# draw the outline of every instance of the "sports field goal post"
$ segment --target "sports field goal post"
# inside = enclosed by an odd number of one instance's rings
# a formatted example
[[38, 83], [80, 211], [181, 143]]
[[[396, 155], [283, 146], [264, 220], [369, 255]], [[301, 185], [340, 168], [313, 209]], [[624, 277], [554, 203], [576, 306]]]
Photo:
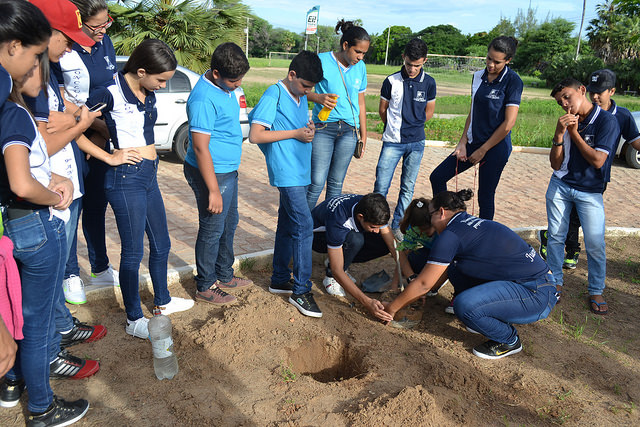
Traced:
[[289, 60], [293, 59], [294, 56], [297, 55], [297, 52], [271, 52], [271, 50], [268, 54], [269, 62], [269, 66], [273, 65], [272, 64], [272, 59], [282, 59]]

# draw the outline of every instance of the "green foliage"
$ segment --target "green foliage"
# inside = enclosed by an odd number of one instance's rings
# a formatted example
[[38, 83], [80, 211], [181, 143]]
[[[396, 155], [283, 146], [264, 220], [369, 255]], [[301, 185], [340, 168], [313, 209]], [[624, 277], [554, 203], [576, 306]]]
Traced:
[[548, 65], [541, 73], [541, 77], [546, 80], [547, 86], [551, 87], [563, 79], [568, 77], [572, 77], [587, 84], [590, 74], [594, 71], [604, 68], [604, 62], [599, 58], [592, 56], [581, 56], [576, 62], [573, 52], [568, 52], [562, 54], [556, 55]]
[[114, 19], [114, 24], [110, 31], [117, 54], [129, 55], [137, 45], [147, 38], [156, 38], [164, 41], [173, 49], [180, 64], [197, 72], [203, 72], [207, 69], [215, 47], [222, 42], [231, 41], [243, 45], [243, 30], [248, 12], [248, 8], [237, 0], [198, 1], [194, 0], [143, 0], [131, 7], [119, 4], [110, 4], [110, 13]]
[[609, 0], [596, 6], [598, 17], [592, 20], [587, 28], [587, 34], [590, 40], [590, 44], [596, 55], [603, 59], [605, 63], [610, 64], [615, 63], [623, 59], [640, 59], [640, 14], [639, 10], [640, 4], [637, 0]]
[[562, 53], [575, 52], [575, 43], [571, 35], [574, 28], [574, 24], [562, 18], [556, 18], [551, 21], [541, 24], [538, 28], [528, 31], [524, 36], [513, 60], [513, 67], [524, 74], [529, 74], [536, 70], [542, 71], [555, 56]]
[[466, 51], [467, 43], [466, 37], [456, 27], [447, 24], [447, 25], [430, 26], [420, 31], [415, 35], [423, 39], [429, 48], [429, 52], [434, 54], [455, 55], [465, 55]]
[[525, 13], [522, 9], [518, 9], [516, 16], [513, 23], [513, 26], [515, 30], [515, 36], [521, 38], [525, 36], [528, 32], [536, 30], [538, 27], [536, 16], [537, 12], [537, 7], [532, 9], [530, 5]]
[[373, 35], [370, 47], [365, 60], [380, 64], [384, 64], [387, 44], [387, 37], [389, 34], [389, 47], [387, 59], [387, 64], [401, 64], [402, 59], [401, 56], [407, 43], [413, 38], [413, 34], [410, 28], [405, 26], [390, 26], [390, 35], [388, 28], [379, 35]]
[[488, 36], [487, 46], [491, 40], [496, 37], [501, 36], [515, 36], [516, 30], [514, 26], [509, 19], [501, 16], [501, 18], [497, 25], [489, 32]]
[[272, 41], [272, 31], [273, 29], [270, 23], [259, 17], [251, 15], [250, 19], [249, 32], [249, 56], [254, 57], [266, 57], [270, 48]]
[[616, 86], [623, 91], [629, 90], [640, 93], [640, 58], [634, 59], [622, 59], [617, 63], [610, 67], [616, 74]]

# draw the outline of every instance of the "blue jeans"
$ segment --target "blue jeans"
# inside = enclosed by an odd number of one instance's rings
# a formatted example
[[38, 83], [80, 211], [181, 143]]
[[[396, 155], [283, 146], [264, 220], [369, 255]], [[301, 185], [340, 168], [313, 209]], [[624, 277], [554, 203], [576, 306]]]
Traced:
[[518, 283], [511, 281], [493, 281], [474, 286], [463, 291], [455, 297], [453, 308], [456, 316], [468, 327], [482, 334], [489, 339], [502, 343], [511, 343], [515, 341], [518, 334], [516, 329], [512, 324], [525, 324], [532, 323], [547, 317], [557, 301], [555, 285], [551, 274], [547, 274], [545, 278], [524, 283]]
[[327, 187], [324, 199], [329, 199], [342, 193], [342, 185], [357, 143], [356, 129], [343, 121], [315, 124], [315, 134], [312, 144], [311, 171], [311, 182], [307, 194], [307, 200], [310, 211], [314, 208], [326, 182]]
[[[507, 162], [511, 152], [511, 145], [502, 141], [488, 151], [480, 162], [478, 168], [478, 194], [479, 218], [492, 220], [495, 212], [495, 192], [503, 170]], [[465, 171], [473, 166], [469, 161], [458, 161], [455, 155], [450, 155], [437, 166], [430, 175], [430, 179], [432, 187], [432, 193], [434, 196], [439, 193], [447, 190], [447, 182], [452, 178], [456, 176], [456, 167], [458, 174]], [[467, 156], [471, 155], [480, 145], [477, 144], [466, 144]]]
[[[347, 235], [342, 245], [343, 259], [343, 268], [346, 271], [352, 263], [363, 263], [383, 256], [389, 253], [389, 249], [379, 233], [367, 232], [358, 232], [351, 230]], [[313, 250], [320, 253], [327, 253], [326, 232], [313, 232]], [[328, 267], [325, 275], [332, 277], [331, 271]]]
[[563, 285], [563, 278], [564, 244], [569, 225], [571, 210], [575, 206], [583, 229], [588, 269], [588, 289], [589, 295], [602, 295], [605, 285], [606, 270], [605, 235], [605, 216], [602, 193], [589, 193], [574, 189], [555, 176], [552, 176], [546, 193], [546, 205], [548, 224], [547, 262], [558, 285]]
[[25, 339], [18, 341], [18, 352], [14, 367], [6, 374], [7, 378], [14, 380], [24, 378], [28, 391], [28, 409], [33, 412], [44, 412], [53, 401], [53, 393], [49, 383], [50, 348], [59, 348], [61, 336], [55, 332], [55, 304], [62, 292], [62, 283], [67, 250], [64, 222], [54, 216], [50, 221], [48, 209], [42, 209], [24, 217], [8, 221], [5, 214], [4, 219], [5, 232], [14, 244], [14, 256], [18, 262], [22, 288], [22, 307], [24, 319], [23, 333]]
[[278, 187], [280, 194], [280, 202], [274, 248], [273, 263], [273, 274], [270, 281], [275, 284], [285, 283], [290, 279], [292, 271], [288, 266], [293, 256], [293, 274], [294, 282], [293, 293], [298, 295], [310, 292], [312, 284], [310, 279], [312, 271], [313, 220], [306, 201], [307, 186], [296, 186], [292, 187]]
[[161, 306], [168, 303], [171, 299], [167, 286], [167, 265], [171, 244], [167, 225], [166, 214], [162, 196], [158, 187], [157, 176], [158, 159], [152, 160], [145, 159], [134, 165], [122, 165], [110, 168], [105, 177], [105, 194], [114, 212], [121, 243], [121, 253], [119, 277], [127, 318], [133, 321], [143, 317], [140, 303], [139, 288], [139, 267], [144, 254], [144, 236], [146, 231], [149, 242], [149, 269], [154, 291], [154, 305]]
[[234, 273], [233, 267], [234, 257], [233, 243], [235, 231], [239, 221], [238, 206], [238, 172], [216, 173], [216, 177], [223, 202], [223, 211], [219, 214], [212, 214], [207, 210], [209, 201], [209, 191], [198, 168], [192, 166], [185, 162], [184, 167], [184, 176], [194, 192], [198, 208], [199, 222], [199, 227], [195, 247], [195, 252], [197, 272], [195, 279], [198, 291], [206, 291], [218, 280], [224, 283], [231, 281]]
[[109, 168], [108, 165], [101, 161], [92, 157], [88, 160], [89, 171], [85, 179], [85, 195], [83, 196], [82, 223], [82, 229], [87, 245], [88, 256], [92, 273], [99, 273], [105, 271], [109, 266], [109, 260], [107, 253], [105, 234], [105, 219], [107, 204], [104, 187], [105, 176]]
[[411, 143], [398, 143], [384, 142], [380, 154], [376, 170], [376, 179], [373, 191], [386, 197], [396, 168], [401, 157], [403, 160], [399, 195], [391, 226], [393, 229], [397, 229], [406, 209], [412, 200], [413, 196], [415, 183], [419, 172], [420, 166], [424, 151], [424, 147], [425, 141]]

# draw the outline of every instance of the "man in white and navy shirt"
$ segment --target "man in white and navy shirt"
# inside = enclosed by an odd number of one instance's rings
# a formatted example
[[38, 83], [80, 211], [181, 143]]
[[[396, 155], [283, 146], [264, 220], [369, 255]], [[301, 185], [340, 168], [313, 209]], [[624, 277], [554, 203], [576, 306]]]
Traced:
[[387, 77], [382, 85], [379, 112], [382, 121], [385, 125], [382, 140], [383, 144], [377, 166], [374, 191], [386, 197], [396, 168], [401, 158], [403, 162], [399, 195], [391, 226], [394, 236], [401, 240], [399, 225], [405, 210], [411, 201], [424, 150], [425, 138], [424, 125], [433, 115], [435, 107], [436, 89], [435, 80], [422, 70], [427, 58], [428, 49], [426, 43], [419, 38], [415, 38], [408, 43], [403, 54], [404, 65], [401, 70]]

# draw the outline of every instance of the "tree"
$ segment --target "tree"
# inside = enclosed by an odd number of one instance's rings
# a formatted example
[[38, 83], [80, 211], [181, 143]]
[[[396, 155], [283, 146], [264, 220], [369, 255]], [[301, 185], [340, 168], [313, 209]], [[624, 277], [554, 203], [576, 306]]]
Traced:
[[[388, 64], [400, 64], [402, 60], [401, 56], [407, 43], [413, 38], [413, 34], [410, 28], [405, 26], [391, 26], [389, 37]], [[375, 34], [371, 36], [371, 42], [369, 50], [365, 61], [377, 63], [384, 63], [387, 45], [388, 28], [379, 35]]]
[[640, 13], [638, 9], [640, 5], [639, 1], [610, 0], [596, 6], [598, 17], [590, 21], [587, 31], [590, 45], [597, 56], [601, 58], [608, 64], [614, 64], [623, 59], [635, 59], [640, 58]]
[[529, 5], [526, 16], [522, 9], [518, 9], [518, 11], [514, 20], [513, 25], [515, 29], [515, 36], [521, 38], [525, 36], [528, 32], [536, 29], [539, 27], [536, 19], [537, 7], [533, 10]]
[[290, 52], [295, 45], [300, 45], [300, 36], [297, 34], [281, 28], [277, 28], [273, 30], [272, 35], [273, 42], [270, 46], [270, 51], [286, 52]]
[[244, 46], [244, 30], [249, 9], [237, 0], [143, 0], [138, 3], [110, 4], [110, 13], [115, 18], [111, 33], [116, 53], [128, 56], [139, 43], [148, 38], [156, 38], [164, 41], [173, 49], [180, 64], [197, 72], [203, 72], [208, 68], [212, 54], [216, 46], [223, 42], [231, 41]]
[[501, 16], [500, 20], [496, 26], [489, 32], [489, 42], [495, 38], [499, 36], [508, 36], [515, 37], [516, 33], [516, 29], [513, 23], [507, 18]]
[[575, 39], [571, 34], [574, 28], [575, 24], [562, 18], [556, 18], [548, 22], [541, 24], [537, 29], [528, 31], [525, 35], [520, 44], [514, 58], [513, 63], [514, 68], [526, 74], [529, 74], [536, 70], [541, 71], [552, 61], [555, 55], [563, 53], [575, 51]]
[[251, 16], [249, 30], [249, 56], [256, 57], [266, 57], [270, 48], [272, 41], [272, 33], [273, 29], [270, 23], [259, 17], [255, 16]]
[[447, 25], [430, 26], [420, 31], [415, 35], [423, 39], [429, 48], [429, 52], [435, 54], [458, 55], [466, 55], [467, 39], [456, 27], [447, 24]]
[[340, 36], [334, 32], [334, 27], [325, 25], [319, 25], [317, 29], [316, 35], [309, 35], [309, 44], [308, 49], [314, 51], [316, 47], [317, 39], [318, 37], [320, 39], [318, 52], [325, 52], [334, 50], [338, 48]]

